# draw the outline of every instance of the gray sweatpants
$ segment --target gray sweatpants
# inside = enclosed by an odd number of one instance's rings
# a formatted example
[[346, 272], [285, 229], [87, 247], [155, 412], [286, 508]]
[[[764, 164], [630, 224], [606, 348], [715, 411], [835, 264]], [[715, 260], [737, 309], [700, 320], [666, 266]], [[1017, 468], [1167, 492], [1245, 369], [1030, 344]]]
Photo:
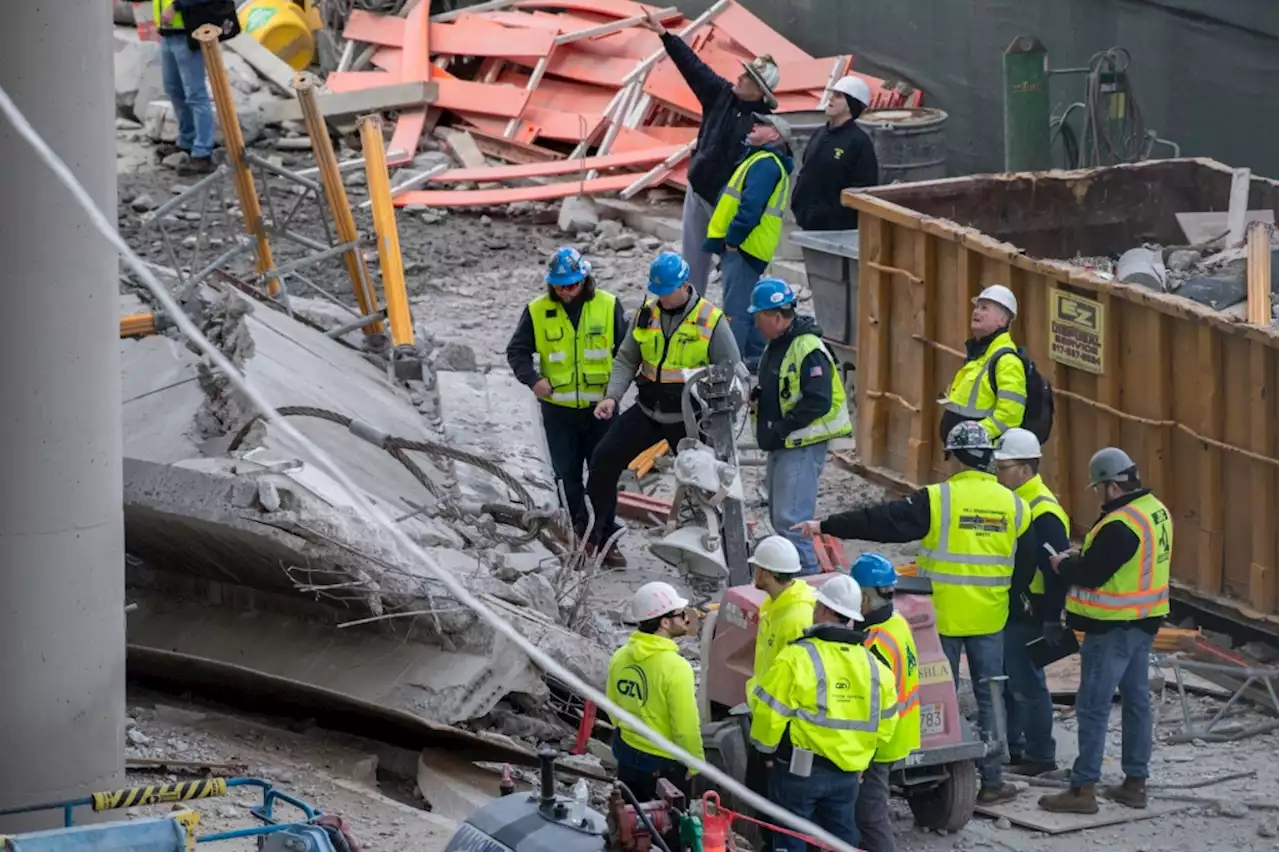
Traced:
[[895, 852], [895, 838], [891, 822], [889, 778], [890, 764], [873, 761], [862, 774], [855, 810], [855, 817], [859, 835], [859, 847], [867, 852]]
[[714, 207], [698, 196], [690, 186], [686, 191], [682, 213], [682, 256], [691, 269], [689, 282], [700, 296], [705, 296], [710, 273], [713, 255], [702, 250]]

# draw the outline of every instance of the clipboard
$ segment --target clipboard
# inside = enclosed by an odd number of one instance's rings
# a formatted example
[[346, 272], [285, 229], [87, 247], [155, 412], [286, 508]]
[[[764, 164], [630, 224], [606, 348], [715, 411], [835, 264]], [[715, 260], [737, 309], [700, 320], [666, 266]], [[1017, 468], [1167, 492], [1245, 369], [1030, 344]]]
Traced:
[[1063, 659], [1079, 652], [1080, 646], [1074, 631], [1065, 628], [1059, 641], [1051, 643], [1042, 636], [1028, 642], [1025, 647], [1033, 664], [1040, 668], [1044, 668], [1056, 661]]

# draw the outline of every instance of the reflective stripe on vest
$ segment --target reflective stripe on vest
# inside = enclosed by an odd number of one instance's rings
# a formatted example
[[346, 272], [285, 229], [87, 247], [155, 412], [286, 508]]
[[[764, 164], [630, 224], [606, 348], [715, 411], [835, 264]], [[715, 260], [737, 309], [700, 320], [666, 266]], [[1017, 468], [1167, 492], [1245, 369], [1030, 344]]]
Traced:
[[889, 659], [894, 676], [898, 701], [895, 708], [898, 722], [889, 742], [878, 745], [874, 759], [878, 762], [891, 763], [905, 758], [921, 746], [919, 684], [919, 667], [915, 643], [908, 620], [896, 610], [883, 623], [867, 628], [867, 646], [880, 649]]
[[603, 399], [612, 367], [616, 296], [597, 289], [590, 299], [584, 302], [576, 328], [561, 303], [546, 294], [530, 302], [528, 308], [533, 327], [541, 374], [552, 386], [552, 392], [547, 401], [556, 405], [572, 408], [586, 408]]
[[780, 716], [800, 720], [818, 727], [834, 730], [876, 733], [879, 729], [881, 713], [880, 688], [880, 674], [876, 661], [868, 648], [861, 648], [867, 654], [870, 672], [869, 715], [867, 719], [837, 719], [829, 716], [828, 699], [828, 684], [825, 666], [818, 650], [810, 640], [801, 640], [795, 643], [805, 649], [813, 667], [816, 682], [815, 697], [816, 712], [790, 707], [764, 690], [761, 686], [757, 685], [754, 692], [755, 699], [764, 703]]
[[[993, 415], [998, 400], [1010, 401], [1026, 405], [1026, 394], [1010, 390], [997, 388], [992, 392], [990, 366], [996, 358], [1007, 352], [1017, 354], [1009, 332], [1002, 332], [993, 339], [982, 357], [966, 362], [956, 374], [947, 395], [946, 409], [964, 418], [981, 420]], [[1006, 424], [995, 420], [998, 435], [1019, 424]], [[990, 403], [984, 405], [984, 397]]]
[[781, 238], [784, 214], [789, 200], [789, 175], [780, 158], [770, 151], [760, 150], [750, 155], [737, 167], [717, 202], [707, 229], [707, 238], [722, 239], [727, 236], [729, 228], [739, 209], [748, 171], [758, 161], [765, 158], [772, 158], [778, 166], [780, 177], [771, 194], [759, 222], [742, 242], [739, 249], [761, 260], [771, 261]]
[[898, 701], [893, 710], [893, 715], [903, 715], [919, 707], [918, 682], [908, 685], [905, 653], [891, 633], [878, 625], [867, 629], [868, 644], [880, 647], [889, 658], [890, 668], [894, 671]]
[[[683, 384], [699, 370], [710, 364], [710, 340], [722, 314], [720, 309], [707, 300], [698, 297], [698, 303], [685, 316], [669, 338], [664, 335], [661, 325], [660, 308], [655, 300], [647, 301], [641, 309], [633, 330], [633, 336], [640, 349], [641, 361], [637, 376], [649, 382]], [[648, 319], [643, 327], [640, 323], [647, 314]]]
[[[1027, 502], [1031, 510], [1031, 522], [1046, 514], [1051, 514], [1060, 520], [1069, 538], [1070, 532], [1070, 521], [1066, 512], [1061, 506], [1056, 497], [1045, 484], [1041, 476], [1037, 474], [1021, 485], [1015, 492]], [[1037, 568], [1035, 575], [1029, 587], [1030, 594], [1044, 595], [1045, 581], [1041, 568]]]
[[992, 474], [971, 470], [958, 473], [946, 482], [926, 487], [930, 502], [930, 530], [922, 540], [917, 573], [933, 581], [939, 633], [952, 636], [974, 636], [1002, 631], [1009, 612], [1009, 595], [1018, 537], [1028, 528], [1031, 519], [1025, 501], [1000, 484]]
[[823, 341], [814, 334], [801, 334], [792, 339], [780, 365], [778, 388], [781, 415], [785, 417], [798, 403], [802, 395], [801, 388], [802, 378], [799, 373], [805, 359], [815, 350], [821, 350], [828, 361], [832, 393], [832, 405], [825, 414], [807, 425], [788, 434], [785, 440], [785, 447], [793, 448], [806, 446], [852, 434], [852, 424], [847, 407], [843, 384], [833, 357]]
[[1099, 590], [1074, 586], [1068, 591], [1067, 610], [1097, 620], [1136, 620], [1168, 614], [1169, 576], [1172, 546], [1172, 523], [1166, 507], [1149, 493], [1109, 513], [1098, 522], [1086, 537], [1083, 552], [1088, 551], [1098, 531], [1106, 524], [1113, 521], [1124, 523], [1139, 537], [1139, 546], [1131, 558]]
[[[152, 6], [153, 20], [157, 27], [161, 27], [161, 16], [163, 11], [174, 4], [175, 0], [153, 0]], [[181, 11], [175, 10], [171, 23], [164, 25], [164, 29], [170, 29], [177, 30], [184, 29], [184, 25]]]

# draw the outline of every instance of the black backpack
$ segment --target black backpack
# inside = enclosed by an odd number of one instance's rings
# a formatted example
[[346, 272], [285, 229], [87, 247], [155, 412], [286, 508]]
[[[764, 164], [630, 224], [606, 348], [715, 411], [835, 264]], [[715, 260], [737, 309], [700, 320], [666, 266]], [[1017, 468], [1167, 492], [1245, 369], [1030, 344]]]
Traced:
[[1025, 370], [1027, 399], [1022, 427], [1033, 433], [1043, 446], [1047, 442], [1053, 425], [1054, 409], [1054, 401], [1051, 383], [1038, 370], [1023, 348], [1019, 347], [1015, 350], [1006, 349], [990, 360], [988, 368], [990, 382], [993, 390], [997, 390], [996, 367], [1000, 358], [1010, 354], [1016, 355], [1021, 361]]

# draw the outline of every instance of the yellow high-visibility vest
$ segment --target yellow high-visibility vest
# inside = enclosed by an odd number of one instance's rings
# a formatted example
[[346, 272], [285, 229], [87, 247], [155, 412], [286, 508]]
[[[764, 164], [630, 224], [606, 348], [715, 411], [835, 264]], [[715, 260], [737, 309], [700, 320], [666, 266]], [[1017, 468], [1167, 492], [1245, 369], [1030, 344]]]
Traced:
[[727, 236], [729, 227], [738, 212], [747, 174], [752, 165], [764, 158], [772, 158], [778, 165], [780, 178], [770, 196], [760, 221], [737, 248], [763, 261], [771, 261], [780, 241], [783, 228], [783, 219], [789, 199], [789, 188], [790, 178], [782, 161], [776, 154], [765, 150], [760, 150], [747, 157], [733, 173], [717, 203], [707, 229], [707, 238], [722, 239]]
[[1030, 511], [1025, 501], [999, 483], [994, 474], [968, 469], [941, 483], [928, 486], [931, 519], [929, 533], [922, 539], [917, 574], [932, 579], [939, 634], [949, 636], [970, 636], [997, 633], [1004, 628], [1009, 612], [1009, 597], [1017, 539], [1030, 526]]
[[1027, 393], [1025, 370], [1017, 357], [1004, 357], [996, 365], [997, 388], [992, 387], [990, 365], [992, 360], [1005, 352], [1016, 353], [1016, 348], [1008, 331], [995, 336], [981, 356], [963, 364], [954, 377], [946, 395], [945, 408], [963, 418], [980, 421], [993, 439], [1001, 435], [1010, 428], [1020, 427], [1025, 416]]
[[[1060, 520], [1069, 538], [1071, 529], [1068, 515], [1058, 501], [1056, 497], [1044, 482], [1041, 476], [1037, 474], [1016, 489], [1015, 493], [1027, 502], [1031, 511], [1032, 522], [1048, 512]], [[1029, 588], [1030, 593], [1042, 595], [1045, 589], [1045, 578], [1038, 568]]]
[[1109, 621], [1132, 621], [1167, 615], [1169, 611], [1169, 582], [1173, 536], [1172, 521], [1166, 506], [1151, 494], [1147, 493], [1110, 512], [1099, 520], [1084, 539], [1083, 552], [1087, 553], [1098, 532], [1105, 524], [1118, 521], [1133, 531], [1139, 540], [1139, 546], [1133, 555], [1102, 587], [1095, 589], [1073, 586], [1068, 591], [1066, 610], [1093, 619]]
[[788, 733], [793, 746], [814, 752], [847, 773], [865, 771], [878, 749], [890, 743], [898, 720], [896, 711], [897, 697], [892, 672], [863, 645], [809, 637], [788, 645], [776, 658], [753, 692], [751, 738], [756, 748], [767, 755], [776, 752], [784, 733]]
[[[704, 755], [692, 666], [681, 656], [678, 646], [670, 639], [637, 631], [630, 636], [627, 643], [616, 651], [610, 661], [606, 691], [609, 698], [642, 721], [645, 725], [701, 759]], [[631, 729], [627, 723], [620, 719], [616, 722], [622, 740], [632, 748], [650, 755], [672, 759], [672, 755]]]
[[749, 704], [756, 683], [763, 677], [778, 654], [789, 644], [802, 636], [804, 630], [811, 626], [816, 597], [813, 587], [802, 579], [796, 579], [775, 598], [767, 597], [760, 606], [758, 628], [755, 639], [753, 673], [746, 686], [746, 699]]
[[694, 371], [710, 364], [710, 340], [723, 311], [707, 300], [697, 297], [697, 302], [687, 313], [669, 339], [664, 335], [661, 323], [661, 310], [655, 298], [648, 300], [639, 312], [632, 334], [640, 349], [641, 362], [638, 372], [638, 378], [651, 382], [666, 384], [683, 384]]
[[[175, 0], [152, 0], [153, 10], [153, 20], [156, 26], [160, 27], [161, 16], [163, 11], [174, 4]], [[175, 11], [171, 24], [165, 25], [165, 29], [183, 29], [184, 25], [181, 11]]]
[[826, 414], [802, 428], [792, 432], [785, 438], [785, 446], [789, 448], [801, 447], [853, 434], [852, 425], [846, 403], [844, 388], [834, 359], [822, 340], [815, 334], [801, 334], [793, 338], [780, 366], [779, 377], [779, 393], [781, 414], [785, 417], [798, 403], [801, 396], [802, 377], [799, 372], [805, 358], [816, 349], [821, 349], [829, 362], [832, 392], [832, 405]]
[[587, 408], [603, 399], [608, 384], [613, 360], [615, 296], [597, 289], [590, 300], [584, 302], [576, 329], [561, 303], [545, 293], [528, 305], [533, 327], [541, 374], [552, 385], [552, 394], [546, 400], [553, 404], [571, 408]]
[[876, 762], [893, 763], [906, 757], [920, 747], [921, 740], [919, 696], [918, 692], [919, 678], [917, 650], [909, 623], [901, 613], [895, 611], [885, 622], [866, 628], [868, 647], [878, 649], [888, 661], [893, 672], [898, 699], [896, 708], [898, 722], [891, 740], [878, 749], [874, 758]]

